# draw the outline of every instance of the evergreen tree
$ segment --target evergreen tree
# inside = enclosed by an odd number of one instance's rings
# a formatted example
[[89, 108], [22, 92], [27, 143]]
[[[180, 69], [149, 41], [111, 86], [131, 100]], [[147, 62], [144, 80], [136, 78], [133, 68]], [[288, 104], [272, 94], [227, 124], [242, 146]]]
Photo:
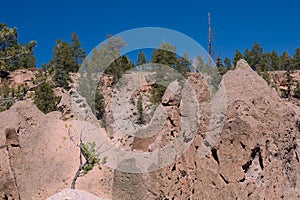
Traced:
[[36, 43], [37, 42], [33, 41], [30, 42], [25, 45], [20, 44], [18, 41], [18, 37], [17, 28], [10, 28], [5, 24], [1, 24], [0, 22], [0, 70], [9, 71], [10, 71], [21, 68], [31, 68], [36, 66], [36, 60], [34, 55], [33, 53], [35, 45], [36, 47]]
[[86, 56], [86, 54], [84, 50], [81, 46], [78, 35], [74, 32], [73, 31], [71, 38], [71, 45], [70, 43], [71, 49], [72, 59], [75, 61], [74, 66], [74, 67], [70, 69], [70, 71], [75, 72], [77, 72], [80, 66], [84, 60]]
[[286, 71], [290, 70], [292, 60], [288, 53], [287, 52], [283, 52], [280, 59], [281, 60], [280, 64], [281, 66], [281, 70], [285, 70]]
[[56, 111], [57, 109], [56, 105], [58, 102], [60, 98], [56, 96], [55, 96], [52, 85], [46, 82], [42, 82], [36, 89], [35, 91], [34, 102], [37, 107], [44, 113], [46, 114], [52, 111]]
[[237, 49], [236, 50], [234, 57], [233, 63], [234, 67], [235, 68], [238, 61], [243, 58], [243, 56], [241, 52]]
[[251, 53], [250, 51], [251, 58], [253, 62], [251, 67], [256, 69], [256, 68], [260, 67], [261, 68], [263, 64], [262, 63], [263, 57], [264, 53], [263, 55], [263, 50], [260, 44], [256, 42], [255, 42], [253, 46], [252, 45]]
[[251, 57], [251, 53], [247, 47], [244, 53], [244, 59], [248, 62], [249, 66], [253, 66], [254, 65], [252, 55]]
[[184, 76], [187, 76], [187, 73], [190, 72], [191, 62], [187, 53], [184, 53], [182, 57], [178, 58], [178, 61], [176, 65], [176, 70]]
[[294, 55], [293, 60], [293, 68], [298, 70], [299, 68], [300, 70], [300, 48], [297, 48]]
[[105, 114], [105, 102], [103, 94], [98, 90], [97, 89], [95, 96], [95, 113], [96, 117], [98, 120], [102, 120]]
[[167, 43], [163, 41], [159, 49], [155, 49], [152, 55], [152, 63], [156, 63], [160, 64], [167, 65], [172, 68], [175, 69], [176, 63], [177, 63], [176, 48], [174, 45]]
[[222, 60], [221, 56], [219, 55], [217, 58], [216, 62], [216, 66], [220, 74], [220, 75], [224, 75], [226, 72], [226, 68], [225, 68], [223, 63]]
[[144, 55], [143, 51], [140, 51], [138, 56], [137, 65], [138, 66], [140, 66], [146, 64], [147, 62], [145, 54]]
[[272, 70], [280, 70], [280, 58], [275, 50], [273, 50], [271, 54], [272, 64]]
[[54, 71], [54, 75], [53, 79], [57, 87], [62, 87], [68, 90], [69, 86], [70, 79], [69, 72], [71, 72], [74, 68], [75, 65], [76, 67], [76, 63], [72, 58], [72, 49], [70, 45], [63, 41], [59, 39], [57, 41], [53, 51], [53, 57], [49, 64], [50, 66]]
[[196, 57], [195, 64], [195, 69], [196, 67], [195, 72], [204, 72], [205, 70], [205, 64], [203, 59], [200, 55]]
[[268, 52], [264, 54], [263, 53], [263, 57], [261, 61], [261, 66], [260, 66], [263, 71], [271, 71], [273, 67], [272, 58], [272, 54]]
[[143, 100], [141, 94], [138, 99], [137, 105], [138, 115], [137, 123], [139, 124], [143, 124], [144, 123], [143, 108]]
[[225, 57], [224, 62], [224, 66], [227, 71], [231, 70], [232, 68], [231, 60], [227, 57]]

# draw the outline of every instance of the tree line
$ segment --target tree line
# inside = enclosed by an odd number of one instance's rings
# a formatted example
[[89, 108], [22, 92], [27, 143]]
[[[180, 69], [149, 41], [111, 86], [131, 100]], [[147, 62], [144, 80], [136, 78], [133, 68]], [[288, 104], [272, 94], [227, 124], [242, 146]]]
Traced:
[[[49, 98], [46, 93], [53, 95], [52, 93], [41, 91], [49, 91], [56, 87], [61, 87], [68, 90], [72, 81], [69, 74], [79, 72], [85, 74], [81, 79], [79, 86], [79, 90], [84, 97], [88, 97], [87, 100], [92, 106], [98, 118], [104, 118], [103, 114], [104, 110], [103, 95], [96, 96], [97, 105], [95, 105], [95, 94], [87, 94], [90, 81], [96, 73], [101, 72], [112, 76], [115, 82], [122, 77], [123, 74], [130, 70], [140, 68], [146, 71], [151, 64], [157, 64], [166, 65], [185, 76], [194, 69], [194, 71], [206, 72], [210, 68], [204, 62], [203, 58], [199, 55], [193, 62], [185, 52], [182, 56], [178, 56], [176, 52], [176, 47], [170, 43], [162, 42], [159, 48], [153, 50], [150, 61], [148, 61], [144, 52], [140, 50], [135, 63], [126, 55], [121, 55], [121, 49], [127, 44], [122, 38], [116, 37], [108, 36], [106, 42], [102, 43], [99, 48], [93, 49], [89, 58], [85, 59], [87, 55], [81, 44], [79, 37], [76, 33], [72, 33], [69, 43], [58, 38], [53, 48], [53, 56], [49, 63], [41, 65], [40, 71], [44, 71], [45, 76], [52, 76], [51, 82], [45, 77], [36, 90], [37, 95], [40, 99], [44, 97], [45, 99], [58, 101], [57, 97]], [[300, 48], [295, 49], [295, 53], [292, 58], [287, 52], [283, 52], [280, 56], [274, 49], [272, 52], [264, 52], [260, 44], [255, 42], [251, 49], [246, 49], [243, 53], [237, 49], [232, 60], [226, 56], [224, 60], [219, 55], [215, 62], [218, 70], [221, 75], [225, 74], [229, 70], [233, 69], [239, 59], [243, 58], [248, 62], [250, 66], [268, 81], [269, 79], [267, 71], [280, 70], [286, 70], [289, 74], [291, 70], [300, 69]], [[18, 37], [17, 28], [11, 28], [4, 24], [0, 24], [0, 76], [6, 76], [7, 72], [22, 68], [29, 69], [36, 68], [36, 59], [34, 53], [34, 49], [36, 45], [36, 41], [31, 41], [25, 44], [18, 43]], [[152, 103], [159, 103], [166, 88], [165, 86], [155, 85], [153, 90], [152, 99]], [[167, 72], [162, 68], [156, 71], [158, 78], [164, 79]], [[0, 91], [2, 95], [13, 94], [13, 91], [9, 92], [2, 87]], [[45, 113], [52, 111], [54, 108], [52, 101], [50, 108], [41, 108]], [[43, 101], [39, 101], [43, 104], [48, 104]], [[101, 94], [101, 91], [96, 92]]]
[[274, 49], [270, 52], [264, 52], [262, 46], [257, 42], [255, 42], [251, 49], [246, 48], [243, 54], [239, 49], [236, 49], [232, 62], [227, 56], [223, 61], [220, 55], [216, 58], [216, 65], [222, 72], [227, 71], [233, 69], [239, 59], [245, 59], [252, 68], [256, 71], [271, 71], [282, 70], [286, 71], [291, 70], [300, 70], [300, 48], [297, 48], [293, 56], [290, 56], [288, 52], [284, 51], [280, 56]]

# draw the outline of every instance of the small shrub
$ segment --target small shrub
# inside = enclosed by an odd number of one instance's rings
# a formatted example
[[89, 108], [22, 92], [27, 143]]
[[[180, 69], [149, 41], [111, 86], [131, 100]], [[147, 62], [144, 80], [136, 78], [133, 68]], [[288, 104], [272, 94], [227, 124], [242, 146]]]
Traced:
[[163, 95], [164, 95], [165, 91], [167, 88], [167, 87], [162, 85], [156, 84], [155, 84], [152, 89], [151, 91], [151, 95], [150, 100], [152, 103], [152, 104], [156, 105], [160, 103], [161, 103]]
[[137, 105], [138, 115], [137, 123], [139, 124], [143, 124], [144, 122], [143, 111], [143, 107], [142, 103], [143, 105], [143, 100], [141, 94], [138, 99]]
[[293, 94], [294, 98], [300, 99], [300, 84], [298, 81], [297, 86], [294, 91], [294, 96]]
[[55, 96], [52, 85], [46, 82], [43, 82], [37, 87], [35, 91], [34, 102], [37, 107], [44, 113], [46, 114], [52, 111], [56, 111], [57, 109], [56, 105], [60, 99], [60, 97]]

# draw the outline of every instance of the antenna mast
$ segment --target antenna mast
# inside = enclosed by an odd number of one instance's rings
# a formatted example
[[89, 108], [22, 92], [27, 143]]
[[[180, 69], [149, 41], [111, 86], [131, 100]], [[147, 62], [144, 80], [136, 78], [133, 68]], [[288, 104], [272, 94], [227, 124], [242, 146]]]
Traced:
[[211, 25], [210, 14], [208, 11], [208, 52], [210, 57], [209, 58], [209, 65], [213, 64], [212, 63], [212, 34]]

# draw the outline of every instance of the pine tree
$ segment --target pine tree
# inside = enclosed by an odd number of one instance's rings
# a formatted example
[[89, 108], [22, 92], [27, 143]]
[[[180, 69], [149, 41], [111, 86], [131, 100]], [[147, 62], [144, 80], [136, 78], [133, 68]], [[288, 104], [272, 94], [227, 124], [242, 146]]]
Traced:
[[236, 50], [234, 57], [233, 63], [234, 67], [235, 68], [238, 61], [243, 58], [243, 56], [241, 52], [237, 49]]
[[204, 72], [205, 70], [205, 64], [203, 59], [200, 55], [196, 57], [195, 66], [196, 70], [195, 68], [195, 72]]
[[272, 70], [279, 70], [280, 68], [280, 58], [275, 50], [273, 50], [271, 54], [272, 64]]
[[221, 56], [219, 55], [217, 58], [216, 62], [216, 66], [218, 70], [220, 75], [224, 75], [226, 72], [226, 68], [225, 68], [223, 63], [222, 60]]
[[145, 54], [144, 55], [143, 51], [140, 51], [138, 56], [137, 65], [138, 66], [140, 66], [146, 64], [147, 62]]
[[232, 68], [231, 60], [227, 57], [225, 57], [224, 62], [224, 66], [227, 71], [231, 70]]
[[178, 58], [178, 60], [176, 66], [176, 70], [184, 76], [184, 77], [188, 75], [187, 74], [189, 71], [190, 73], [191, 61], [187, 53], [184, 53], [182, 57]]
[[271, 71], [273, 66], [272, 59], [272, 54], [268, 52], [264, 54], [263, 53], [263, 57], [261, 61], [261, 69], [264, 71]]
[[33, 52], [36, 45], [36, 41], [32, 41], [28, 43], [25, 45], [20, 44], [18, 41], [18, 37], [17, 28], [10, 28], [5, 24], [1, 24], [0, 22], [0, 70], [8, 71], [12, 71], [16, 69], [23, 68], [31, 68], [36, 66], [36, 60], [34, 55]]
[[102, 120], [105, 114], [105, 103], [103, 94], [98, 90], [97, 89], [95, 96], [95, 113], [96, 117], [98, 120]]
[[300, 69], [300, 48], [297, 48], [294, 55], [293, 60], [293, 65], [294, 69], [298, 69], [296, 70]]
[[249, 66], [253, 66], [254, 65], [252, 55], [251, 57], [251, 53], [247, 47], [244, 53], [244, 59], [248, 62]]
[[169, 43], [167, 43], [163, 41], [161, 45], [158, 49], [155, 49], [152, 55], [152, 58], [151, 62], [160, 64], [167, 65], [172, 68], [175, 69], [177, 61], [176, 51], [176, 47], [173, 45]]
[[56, 85], [56, 86], [61, 87], [68, 89], [70, 80], [69, 72], [73, 70], [76, 65], [75, 61], [72, 58], [72, 50], [70, 45], [65, 42], [64, 42], [59, 39], [57, 41], [53, 51], [53, 57], [49, 64], [50, 66], [54, 71], [54, 75], [53, 79]]
[[251, 58], [253, 62], [251, 67], [255, 69], [260, 68], [262, 67], [263, 63], [263, 54], [264, 56], [263, 50], [260, 44], [256, 42], [255, 42], [253, 46], [252, 45], [251, 53], [250, 51]]
[[138, 117], [137, 122], [138, 124], [142, 124], [144, 123], [143, 108], [143, 100], [141, 95], [140, 95], [137, 102]]
[[74, 32], [73, 31], [71, 38], [72, 38], [71, 41], [70, 47], [71, 46], [72, 57], [75, 62], [74, 68], [70, 69], [70, 71], [75, 72], [77, 72], [80, 66], [84, 60], [86, 56], [86, 54], [84, 50], [81, 46], [78, 35]]
[[288, 53], [287, 52], [283, 52], [280, 58], [281, 62], [280, 61], [281, 69], [282, 70], [286, 70], [284, 71], [290, 70], [291, 65], [292, 61], [292, 60]]

